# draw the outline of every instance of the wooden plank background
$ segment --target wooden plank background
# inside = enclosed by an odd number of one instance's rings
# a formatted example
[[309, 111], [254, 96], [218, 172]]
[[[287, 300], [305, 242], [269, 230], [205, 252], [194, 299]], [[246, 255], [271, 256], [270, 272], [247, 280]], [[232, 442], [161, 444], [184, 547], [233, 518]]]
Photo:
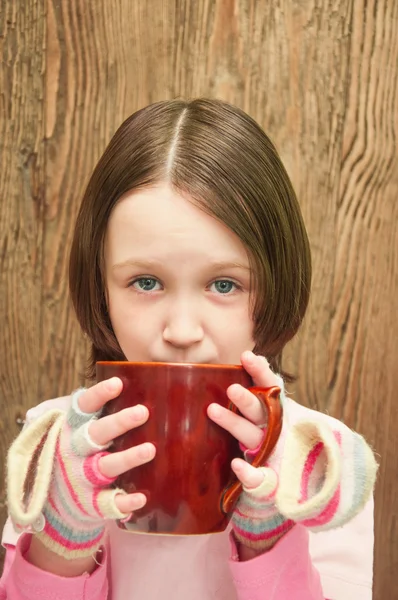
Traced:
[[[294, 391], [296, 400], [343, 419], [368, 437], [380, 456], [381, 465], [376, 497], [375, 600], [398, 599], [396, 575], [398, 564], [398, 406], [392, 393], [398, 389], [398, 197], [398, 2], [394, 0], [163, 0], [0, 0], [0, 311], [1, 321], [0, 348], [1, 455], [3, 459], [27, 408], [44, 399], [66, 393], [79, 383], [86, 350], [69, 305], [67, 283], [68, 252], [76, 213], [87, 178], [113, 132], [125, 117], [144, 105], [165, 98], [205, 96], [222, 98], [237, 104], [257, 119], [276, 143], [300, 198], [312, 245], [314, 265], [313, 295], [305, 326], [286, 352], [286, 366], [300, 375]], [[5, 519], [4, 462], [0, 461], [1, 525]]]

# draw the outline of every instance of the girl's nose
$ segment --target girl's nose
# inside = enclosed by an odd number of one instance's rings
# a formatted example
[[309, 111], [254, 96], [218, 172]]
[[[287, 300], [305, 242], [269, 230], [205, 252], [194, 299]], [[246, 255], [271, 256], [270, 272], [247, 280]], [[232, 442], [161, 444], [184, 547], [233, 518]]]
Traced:
[[199, 320], [192, 312], [180, 309], [175, 312], [167, 321], [166, 325], [163, 332], [163, 340], [179, 349], [186, 349], [195, 344], [199, 343], [203, 338], [204, 332]]

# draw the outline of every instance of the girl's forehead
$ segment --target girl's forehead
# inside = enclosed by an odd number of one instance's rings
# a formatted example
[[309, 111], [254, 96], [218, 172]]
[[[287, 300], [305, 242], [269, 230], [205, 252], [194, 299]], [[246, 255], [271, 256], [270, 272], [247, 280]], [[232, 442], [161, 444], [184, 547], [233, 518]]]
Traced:
[[126, 255], [132, 253], [140, 257], [151, 253], [159, 259], [165, 260], [167, 256], [176, 253], [188, 255], [200, 252], [217, 261], [234, 262], [248, 266], [247, 252], [238, 236], [223, 223], [206, 213], [193, 203], [166, 184], [132, 192], [125, 195], [116, 205], [109, 219], [105, 244], [105, 252], [111, 260], [118, 262], [127, 260]]

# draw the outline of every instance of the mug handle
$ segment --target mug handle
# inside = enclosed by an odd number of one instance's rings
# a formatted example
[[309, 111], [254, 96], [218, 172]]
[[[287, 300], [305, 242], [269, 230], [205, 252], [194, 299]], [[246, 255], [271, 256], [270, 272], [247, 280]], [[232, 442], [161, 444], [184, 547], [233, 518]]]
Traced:
[[[268, 415], [267, 431], [258, 452], [251, 464], [255, 467], [262, 466], [273, 450], [279, 438], [282, 429], [283, 411], [280, 396], [281, 389], [277, 386], [269, 388], [255, 387], [251, 387], [247, 389], [256, 396], [262, 404]], [[243, 489], [243, 487], [240, 481], [234, 481], [224, 492], [221, 499], [221, 509], [224, 514], [228, 514], [232, 511], [237, 500]], [[236, 413], [238, 412], [237, 407], [231, 403], [229, 409]]]

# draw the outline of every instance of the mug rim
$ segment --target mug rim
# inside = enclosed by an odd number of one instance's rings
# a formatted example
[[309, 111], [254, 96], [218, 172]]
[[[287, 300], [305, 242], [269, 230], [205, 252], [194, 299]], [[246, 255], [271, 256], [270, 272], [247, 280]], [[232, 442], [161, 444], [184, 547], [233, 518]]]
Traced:
[[167, 362], [132, 361], [97, 361], [95, 365], [106, 366], [113, 365], [118, 367], [123, 366], [137, 366], [160, 367], [185, 368], [204, 368], [217, 370], [218, 369], [240, 370], [244, 370], [243, 366], [234, 364], [198, 363], [189, 363]]

